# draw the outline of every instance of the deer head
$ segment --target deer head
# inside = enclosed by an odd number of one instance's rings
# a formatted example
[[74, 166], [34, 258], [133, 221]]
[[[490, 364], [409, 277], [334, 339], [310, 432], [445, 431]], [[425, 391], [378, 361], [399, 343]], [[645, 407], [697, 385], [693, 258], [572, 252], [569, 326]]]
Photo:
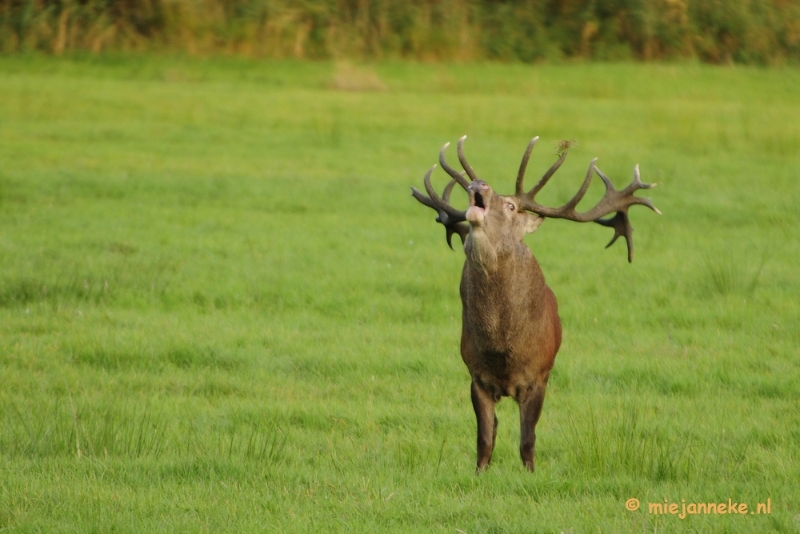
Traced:
[[[542, 205], [536, 202], [535, 197], [563, 163], [568, 153], [568, 146], [564, 146], [558, 159], [531, 190], [525, 192], [523, 185], [527, 164], [538, 137], [532, 139], [523, 155], [516, 181], [516, 190], [513, 196], [497, 195], [489, 185], [478, 177], [464, 155], [463, 146], [466, 136], [458, 141], [457, 154], [465, 173], [454, 170], [446, 161], [444, 155], [449, 143], [443, 146], [439, 155], [439, 163], [451, 178], [440, 197], [432, 187], [430, 177], [436, 165], [430, 168], [423, 180], [428, 197], [412, 186], [412, 195], [421, 203], [435, 210], [438, 215], [436, 220], [445, 226], [448, 245], [452, 246], [451, 238], [454, 233], [458, 234], [464, 244], [471, 227], [476, 240], [480, 240], [483, 235], [501, 252], [507, 242], [519, 242], [525, 233], [535, 231], [545, 217], [566, 219], [578, 222], [594, 222], [614, 229], [614, 235], [606, 247], [611, 246], [621, 235], [625, 238], [628, 250], [628, 262], [633, 260], [632, 228], [627, 211], [631, 205], [642, 204], [660, 214], [649, 198], [636, 197], [632, 194], [639, 189], [648, 189], [657, 185], [641, 183], [638, 164], [635, 168], [633, 181], [621, 191], [616, 190], [609, 178], [596, 167], [597, 158], [592, 160], [580, 189], [565, 205], [555, 208]], [[587, 191], [595, 173], [600, 177], [606, 188], [603, 198], [593, 207], [585, 212], [577, 212], [576, 207]], [[469, 193], [470, 205], [466, 211], [459, 210], [450, 205], [449, 200], [452, 189], [457, 183]], [[602, 218], [614, 212], [613, 217]]]
[[474, 180], [468, 187], [470, 205], [465, 213], [466, 221], [471, 225], [471, 237], [465, 244], [466, 253], [481, 266], [484, 271], [493, 270], [498, 258], [511, 254], [516, 247], [524, 247], [522, 240], [525, 234], [535, 231], [544, 219], [538, 215], [521, 209], [519, 201], [515, 197], [496, 194], [488, 184], [482, 180]]

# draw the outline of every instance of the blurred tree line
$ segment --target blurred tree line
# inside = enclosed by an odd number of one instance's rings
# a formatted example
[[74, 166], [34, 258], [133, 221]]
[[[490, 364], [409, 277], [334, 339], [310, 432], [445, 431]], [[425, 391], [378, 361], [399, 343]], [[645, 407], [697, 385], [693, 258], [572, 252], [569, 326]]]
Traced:
[[497, 59], [530, 62], [576, 57], [601, 60], [694, 58], [711, 63], [737, 62], [763, 64], [800, 61], [800, 0], [0, 0], [0, 52], [38, 50], [58, 54], [68, 51], [138, 50], [179, 51], [195, 54], [225, 53], [269, 57], [332, 58], [373, 58], [398, 57], [431, 60]]

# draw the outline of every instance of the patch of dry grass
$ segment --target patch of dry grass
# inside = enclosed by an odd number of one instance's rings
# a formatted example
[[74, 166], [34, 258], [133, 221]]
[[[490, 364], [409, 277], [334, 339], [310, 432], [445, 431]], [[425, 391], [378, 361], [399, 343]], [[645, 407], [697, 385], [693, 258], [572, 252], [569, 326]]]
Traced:
[[344, 91], [364, 92], [373, 91], [388, 91], [388, 86], [381, 79], [375, 71], [366, 65], [357, 65], [347, 61], [340, 61], [335, 64], [335, 72], [329, 86], [334, 89]]

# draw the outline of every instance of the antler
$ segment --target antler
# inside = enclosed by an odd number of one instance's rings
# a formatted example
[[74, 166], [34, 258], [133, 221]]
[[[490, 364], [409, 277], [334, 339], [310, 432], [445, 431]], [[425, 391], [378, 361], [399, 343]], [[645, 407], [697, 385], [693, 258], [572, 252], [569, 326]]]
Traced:
[[[530, 154], [539, 138], [535, 136], [531, 141], [522, 159], [516, 182], [516, 197], [519, 201], [521, 208], [546, 217], [567, 219], [579, 222], [595, 222], [604, 226], [614, 228], [615, 234], [606, 247], [610, 246], [621, 236], [625, 237], [628, 250], [628, 261], [632, 263], [633, 255], [632, 227], [627, 212], [629, 207], [634, 204], [643, 204], [659, 214], [661, 213], [648, 198], [637, 197], [632, 194], [639, 189], [648, 189], [658, 185], [641, 183], [638, 164], [635, 168], [633, 181], [622, 191], [617, 191], [608, 177], [595, 166], [597, 158], [592, 160], [583, 183], [575, 196], [562, 206], [557, 208], [546, 207], [535, 202], [535, 196], [550, 179], [566, 158], [569, 146], [564, 146], [559, 158], [528, 193], [524, 193], [523, 185], [524, 176]], [[588, 189], [595, 172], [600, 176], [607, 188], [603, 197], [592, 209], [579, 214], [575, 208], [582, 199]], [[615, 216], [605, 219], [600, 218], [615, 211]]]
[[[432, 166], [427, 172], [424, 178], [424, 184], [429, 197], [424, 195], [412, 185], [412, 195], [421, 203], [435, 210], [437, 214], [436, 221], [445, 225], [447, 242], [452, 250], [451, 236], [455, 233], [459, 235], [463, 245], [469, 232], [469, 226], [465, 224], [466, 218], [466, 211], [457, 210], [449, 204], [450, 194], [457, 181], [465, 190], [469, 185], [463, 175], [448, 165], [444, 158], [444, 152], [450, 143], [446, 143], [440, 152], [439, 160], [443, 168], [452, 178], [445, 188], [440, 198], [430, 183], [430, 176], [436, 165]], [[459, 157], [463, 154], [462, 146], [464, 137], [459, 142]], [[469, 171], [471, 176], [474, 172], [470, 167]], [[463, 166], [465, 160], [461, 160]]]

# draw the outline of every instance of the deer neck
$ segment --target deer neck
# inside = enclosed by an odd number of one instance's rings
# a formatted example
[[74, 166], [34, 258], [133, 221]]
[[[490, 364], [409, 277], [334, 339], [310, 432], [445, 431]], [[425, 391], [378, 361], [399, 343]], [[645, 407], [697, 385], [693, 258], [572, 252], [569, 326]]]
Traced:
[[539, 265], [528, 247], [521, 243], [516, 246], [494, 248], [488, 241], [484, 241], [485, 236], [473, 233], [465, 246], [466, 257], [465, 270], [469, 284], [478, 291], [499, 292], [500, 294], [511, 293], [524, 298], [522, 294], [527, 294], [532, 290], [537, 290], [537, 286], [544, 286], [544, 279]]
[[[465, 244], [465, 252], [467, 260], [473, 266], [476, 271], [481, 272], [485, 275], [495, 272], [499, 266], [499, 262], [498, 251], [487, 234], [481, 229], [472, 228]], [[500, 249], [501, 254], [506, 251]]]
[[467, 262], [473, 267], [475, 271], [482, 272], [486, 277], [495, 274], [492, 278], [497, 277], [511, 282], [515, 275], [527, 276], [525, 272], [531, 268], [531, 263], [538, 265], [529, 248], [520, 240], [501, 234], [500, 236], [489, 234], [481, 227], [473, 227], [469, 234], [464, 247]]

